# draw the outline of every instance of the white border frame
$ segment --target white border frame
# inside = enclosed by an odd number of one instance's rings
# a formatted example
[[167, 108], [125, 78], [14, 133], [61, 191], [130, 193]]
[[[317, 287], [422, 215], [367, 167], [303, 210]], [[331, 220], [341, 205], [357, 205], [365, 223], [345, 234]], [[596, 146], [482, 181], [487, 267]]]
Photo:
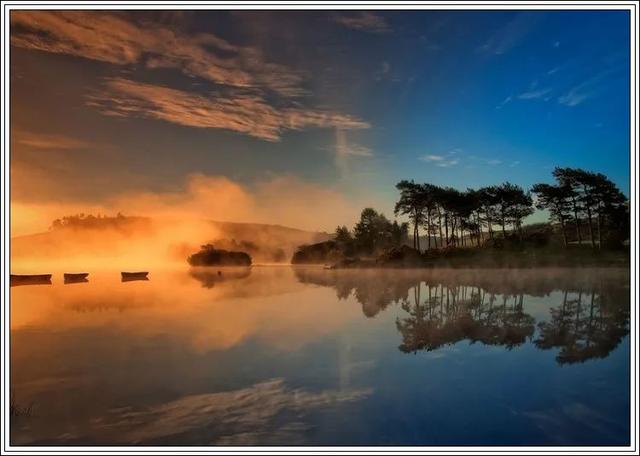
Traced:
[[[637, 302], [637, 193], [636, 170], [638, 154], [637, 133], [638, 85], [637, 74], [638, 52], [638, 1], [541, 1], [519, 2], [495, 1], [380, 1], [347, 2], [341, 1], [315, 1], [299, 2], [285, 1], [201, 1], [179, 2], [160, 1], [154, 2], [136, 1], [90, 2], [73, 1], [61, 2], [48, 1], [42, 2], [10, 1], [2, 2], [2, 58], [1, 62], [2, 76], [1, 94], [3, 102], [1, 116], [2, 128], [1, 132], [2, 154], [0, 165], [2, 180], [0, 191], [2, 206], [2, 233], [0, 253], [2, 257], [1, 279], [2, 289], [2, 322], [1, 405], [2, 411], [1, 446], [3, 454], [70, 454], [75, 453], [118, 454], [123, 452], [141, 454], [176, 453], [305, 453], [314, 454], [337, 453], [363, 454], [374, 453], [450, 453], [454, 454], [487, 453], [556, 454], [561, 453], [608, 454], [637, 453], [637, 415], [638, 411], [637, 392]], [[10, 370], [9, 361], [9, 323], [10, 223], [10, 135], [9, 12], [17, 9], [98, 9], [213, 10], [412, 10], [628, 10], [630, 15], [630, 200], [631, 225], [630, 250], [631, 260], [630, 361], [630, 426], [631, 434], [629, 447], [520, 447], [499, 446], [495, 447], [327, 447], [225, 447], [195, 446], [181, 447], [125, 446], [10, 446], [9, 387]]]

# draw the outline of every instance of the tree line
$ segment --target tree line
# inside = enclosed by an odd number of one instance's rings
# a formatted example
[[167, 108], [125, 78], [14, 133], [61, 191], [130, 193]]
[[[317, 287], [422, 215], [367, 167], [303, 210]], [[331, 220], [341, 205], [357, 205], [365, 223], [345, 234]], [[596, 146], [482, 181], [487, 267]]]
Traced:
[[538, 183], [528, 192], [519, 186], [508, 182], [498, 185], [462, 191], [449, 187], [442, 187], [432, 184], [404, 180], [395, 185], [401, 195], [395, 206], [395, 215], [407, 216], [412, 227], [413, 248], [421, 250], [421, 229], [427, 238], [427, 249], [472, 245], [480, 246], [488, 239], [495, 239], [497, 229], [503, 238], [511, 235], [522, 239], [523, 220], [534, 212], [534, 208], [547, 210], [551, 221], [559, 226], [565, 247], [570, 243], [570, 230], [576, 233], [575, 241], [581, 245], [586, 238], [586, 228], [592, 248], [602, 246], [605, 241], [620, 243], [627, 238], [629, 222], [627, 199], [612, 181], [602, 174], [590, 172], [579, 169], [557, 167], [553, 172], [556, 184]]
[[335, 240], [339, 249], [348, 255], [352, 255], [356, 253], [362, 253], [369, 254], [405, 244], [408, 238], [408, 223], [399, 223], [396, 221], [391, 222], [384, 214], [378, 212], [372, 208], [365, 208], [361, 213], [359, 221], [355, 225], [351, 232], [345, 225], [336, 228], [335, 235]]

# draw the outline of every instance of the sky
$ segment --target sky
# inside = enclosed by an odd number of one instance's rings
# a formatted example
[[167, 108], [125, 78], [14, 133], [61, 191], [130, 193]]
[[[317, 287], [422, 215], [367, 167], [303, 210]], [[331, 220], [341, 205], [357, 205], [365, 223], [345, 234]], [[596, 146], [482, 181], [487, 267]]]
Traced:
[[128, 215], [187, 214], [206, 219], [274, 223], [312, 230], [332, 231], [337, 224], [352, 224], [363, 207], [373, 206], [392, 218], [397, 193], [393, 185], [403, 178], [462, 189], [511, 181], [527, 188], [537, 182], [550, 182], [554, 166], [580, 167], [606, 174], [629, 195], [629, 15], [623, 11], [339, 11], [93, 11], [12, 11], [11, 16], [11, 235], [46, 230], [52, 219], [72, 213], [124, 213]]

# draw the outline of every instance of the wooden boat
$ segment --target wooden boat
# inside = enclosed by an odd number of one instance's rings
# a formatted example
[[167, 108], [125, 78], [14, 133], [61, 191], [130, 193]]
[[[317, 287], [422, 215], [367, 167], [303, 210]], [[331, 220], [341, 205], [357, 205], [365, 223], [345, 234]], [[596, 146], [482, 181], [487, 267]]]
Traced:
[[83, 283], [88, 282], [87, 276], [88, 278], [89, 273], [64, 273], [64, 283], [66, 284], [79, 283]]
[[88, 277], [89, 273], [64, 273], [64, 279], [73, 279], [71, 280], [85, 279]]
[[51, 279], [52, 275], [50, 274], [21, 275], [11, 274], [10, 277], [10, 286], [33, 285], [40, 285], [51, 284]]
[[121, 282], [140, 280], [149, 280], [148, 277], [148, 272], [144, 271], [142, 272], [121, 272]]

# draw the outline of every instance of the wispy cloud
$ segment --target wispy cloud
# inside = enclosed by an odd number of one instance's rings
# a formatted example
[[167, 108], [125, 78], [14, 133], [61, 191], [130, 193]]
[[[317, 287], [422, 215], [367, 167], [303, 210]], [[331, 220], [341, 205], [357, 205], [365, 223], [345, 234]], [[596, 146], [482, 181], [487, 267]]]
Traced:
[[220, 84], [238, 87], [246, 87], [270, 90], [286, 96], [299, 96], [305, 93], [302, 83], [303, 77], [301, 73], [286, 66], [267, 61], [258, 48], [234, 45], [212, 34], [184, 35], [175, 29], [152, 23], [138, 24], [128, 16], [94, 11], [14, 11], [11, 15], [11, 44], [18, 47], [69, 55], [119, 65], [142, 64], [149, 68], [174, 68], [189, 76], [195, 76]]
[[479, 51], [487, 54], [500, 55], [507, 52], [519, 44], [523, 38], [527, 35], [534, 25], [536, 21], [536, 17], [535, 13], [524, 12], [518, 14], [503, 27], [499, 29], [484, 42], [478, 49]]
[[282, 379], [272, 379], [242, 389], [185, 396], [175, 400], [142, 408], [124, 407], [110, 410], [105, 416], [95, 421], [96, 426], [122, 433], [130, 442], [153, 442], [163, 438], [191, 433], [208, 436], [210, 440], [206, 443], [228, 445], [267, 443], [282, 444], [288, 442], [304, 443], [304, 435], [310, 428], [307, 415], [311, 412], [339, 406], [346, 403], [364, 400], [372, 394], [372, 389], [349, 389], [312, 392], [288, 387]]
[[427, 154], [420, 157], [419, 156], [419, 160], [427, 162], [432, 163], [436, 166], [441, 167], [451, 167], [457, 165], [460, 161], [458, 158], [450, 159], [442, 155]]
[[[468, 159], [475, 164], [479, 165], [492, 166], [502, 165], [504, 162], [503, 160], [496, 158], [489, 158], [481, 156], [475, 155], [468, 155]], [[511, 162], [514, 163], [520, 163], [518, 162]]]
[[526, 100], [543, 98], [553, 90], [550, 88], [541, 89], [526, 91], [517, 95], [516, 98], [522, 100]]
[[364, 159], [373, 157], [373, 153], [371, 149], [365, 146], [349, 141], [346, 130], [340, 128], [336, 128], [335, 141], [335, 165], [339, 173], [342, 178], [349, 178], [354, 172], [356, 166], [360, 166], [361, 162], [357, 159]]
[[18, 131], [13, 133], [13, 138], [16, 144], [35, 149], [67, 150], [82, 149], [89, 147], [89, 143], [69, 136], [54, 134], [45, 134], [27, 131]]
[[609, 71], [605, 71], [573, 87], [557, 99], [559, 103], [571, 107], [576, 106], [597, 95], [600, 89], [597, 86], [602, 79], [609, 73]]
[[369, 124], [355, 117], [334, 112], [296, 107], [278, 109], [271, 106], [258, 95], [239, 92], [221, 93], [211, 96], [205, 96], [162, 86], [142, 83], [120, 78], [108, 80], [104, 89], [90, 96], [87, 103], [107, 115], [119, 117], [144, 117], [158, 119], [184, 126], [230, 130], [270, 141], [278, 141], [283, 131], [311, 128], [325, 128], [358, 129], [369, 128]]
[[508, 96], [501, 102], [496, 106], [496, 109], [499, 109], [515, 100], [526, 100], [543, 99], [548, 102], [548, 95], [552, 92], [552, 88], [538, 88], [538, 81], [534, 80], [525, 91], [517, 94], [513, 94]]
[[54, 53], [65, 54], [132, 68], [142, 65], [149, 69], [168, 68], [177, 70], [188, 76], [201, 78], [211, 83], [212, 94], [204, 94], [118, 78], [109, 80], [104, 88], [89, 97], [88, 104], [111, 116], [128, 117], [135, 116], [153, 118], [191, 127], [225, 129], [272, 141], [279, 140], [283, 131], [320, 127], [335, 127], [343, 129], [368, 128], [369, 124], [355, 117], [325, 109], [305, 108], [299, 97], [308, 93], [304, 87], [303, 73], [283, 65], [267, 61], [259, 48], [235, 45], [212, 34], [188, 35], [157, 23], [138, 24], [130, 15], [97, 12], [64, 11], [18, 11], [11, 14], [12, 31], [11, 42], [14, 46]]
[[374, 80], [379, 81], [383, 80], [384, 79], [388, 79], [391, 71], [391, 66], [387, 61], [383, 61], [381, 64], [379, 69], [375, 71], [374, 76]]
[[332, 20], [336, 23], [351, 29], [365, 32], [376, 33], [386, 33], [391, 31], [391, 28], [386, 20], [383, 16], [367, 11], [347, 14], [337, 14], [332, 17]]
[[504, 106], [509, 103], [513, 100], [513, 96], [511, 95], [509, 95], [501, 102], [496, 106], [496, 109], [500, 109]]

